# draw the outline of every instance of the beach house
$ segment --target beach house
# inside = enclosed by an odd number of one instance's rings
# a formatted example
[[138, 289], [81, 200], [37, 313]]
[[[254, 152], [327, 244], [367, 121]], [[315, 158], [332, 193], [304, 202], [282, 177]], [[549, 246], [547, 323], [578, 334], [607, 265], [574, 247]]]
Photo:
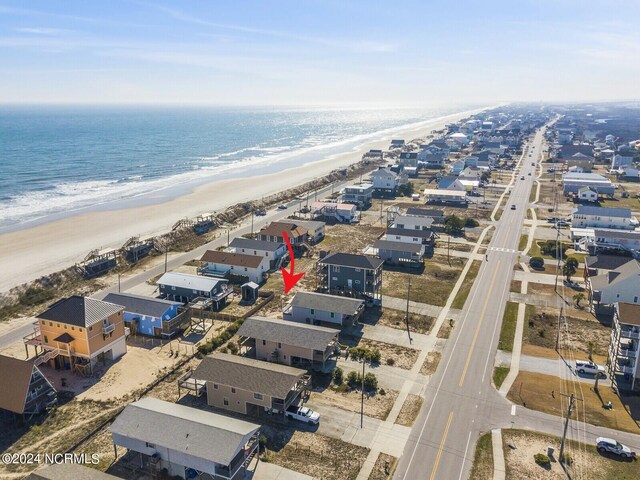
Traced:
[[265, 280], [266, 274], [270, 268], [270, 261], [266, 256], [262, 256], [227, 252], [216, 250], [207, 250], [202, 256], [200, 260], [203, 264], [198, 271], [203, 275], [207, 275], [227, 278], [236, 283], [254, 282], [260, 284]]
[[379, 258], [388, 264], [393, 265], [420, 266], [426, 251], [426, 245], [419, 242], [412, 242], [412, 243], [401, 241], [384, 239], [380, 239], [375, 242], [373, 246]]
[[615, 192], [615, 187], [609, 179], [601, 175], [593, 173], [579, 173], [570, 172], [563, 174], [562, 180], [563, 188], [563, 193], [566, 197], [570, 194], [577, 194], [580, 188], [585, 187], [589, 187], [600, 195], [604, 195], [613, 196]]
[[298, 402], [303, 394], [310, 387], [310, 378], [305, 370], [235, 355], [215, 352], [206, 356], [190, 376], [197, 381], [205, 383], [207, 402], [210, 406], [242, 414], [257, 415], [261, 412], [282, 413], [290, 406]]
[[168, 300], [126, 293], [110, 293], [102, 300], [124, 307], [124, 318], [125, 326], [129, 328], [131, 334], [138, 334], [166, 338], [172, 338], [187, 326], [190, 320], [187, 314], [181, 314], [178, 307], [182, 307], [182, 303]]
[[361, 183], [353, 185], [349, 185], [343, 188], [340, 192], [339, 202], [354, 204], [361, 208], [367, 208], [371, 205], [373, 194], [373, 184], [369, 183]]
[[245, 354], [257, 359], [302, 368], [315, 368], [324, 369], [328, 361], [339, 352], [338, 335], [340, 330], [302, 323], [256, 316], [245, 319], [237, 334], [240, 338], [239, 343]]
[[308, 324], [329, 326], [334, 327], [346, 327], [351, 326], [357, 322], [364, 310], [365, 302], [360, 299], [345, 297], [340, 297], [321, 293], [298, 291], [292, 300], [283, 310], [283, 319], [296, 322], [303, 322]]
[[116, 360], [127, 352], [125, 337], [124, 307], [88, 297], [75, 295], [60, 300], [52, 305], [45, 311], [37, 315], [37, 321], [34, 325], [34, 333], [24, 338], [25, 344], [42, 348], [43, 354], [35, 359], [36, 365], [47, 363], [51, 368], [68, 369], [83, 375], [90, 375], [98, 363]]
[[572, 228], [595, 228], [612, 229], [633, 230], [638, 227], [638, 221], [632, 214], [630, 209], [626, 208], [614, 208], [580, 205], [572, 211], [572, 217], [571, 222]]
[[[621, 302], [615, 303], [608, 357], [609, 376], [616, 382], [618, 388], [634, 390], [640, 385], [640, 361], [639, 357], [640, 347], [640, 305]], [[618, 382], [618, 376], [622, 376], [622, 382]]]
[[434, 218], [427, 216], [404, 214], [396, 214], [393, 218], [393, 220], [390, 226], [396, 228], [402, 229], [421, 230], [429, 230], [434, 222]]
[[634, 260], [625, 263], [615, 269], [590, 277], [587, 286], [589, 302], [595, 307], [606, 306], [611, 306], [618, 302], [622, 302], [636, 304], [640, 303], [640, 292], [638, 288], [640, 284], [640, 262]]
[[373, 188], [374, 194], [381, 196], [395, 195], [398, 187], [408, 182], [406, 175], [394, 173], [389, 168], [383, 167], [379, 167], [378, 169], [370, 174], [371, 183], [373, 184]]
[[358, 221], [360, 216], [356, 204], [347, 203], [325, 202], [314, 202], [311, 206], [311, 214], [317, 218], [323, 218], [329, 220], [334, 220], [340, 223], [353, 223]]
[[20, 415], [25, 419], [29, 416], [41, 413], [57, 402], [57, 394], [55, 389], [35, 364], [35, 358], [24, 360], [0, 354], [0, 409]]
[[282, 261], [288, 257], [288, 252], [286, 246], [283, 242], [273, 242], [241, 237], [236, 237], [231, 241], [227, 250], [233, 253], [266, 257], [269, 261], [269, 265], [270, 269], [279, 269]]
[[381, 299], [382, 277], [382, 260], [363, 255], [337, 252], [330, 254], [321, 259], [317, 262], [316, 269], [319, 287], [331, 294], [336, 293], [359, 297], [363, 297], [378, 303]]
[[434, 189], [426, 188], [423, 193], [425, 199], [425, 203], [443, 204], [466, 205], [467, 201], [467, 195], [466, 191], [449, 190], [443, 189]]
[[418, 152], [402, 152], [398, 159], [398, 164], [404, 167], [418, 167]]
[[404, 228], [388, 227], [385, 236], [385, 240], [406, 243], [412, 243], [426, 246], [426, 247], [431, 248], [434, 246], [436, 237], [434, 232], [430, 229], [420, 229]]
[[158, 286], [161, 297], [167, 299], [187, 303], [197, 299], [206, 299], [214, 308], [218, 309], [225, 306], [227, 297], [232, 291], [228, 286], [228, 280], [200, 275], [195, 275], [176, 272], [167, 272], [156, 282]]
[[154, 478], [160, 477], [163, 469], [170, 478], [176, 477], [185, 479], [198, 478], [237, 480], [245, 478], [247, 465], [258, 450], [260, 425], [218, 414], [150, 397], [145, 397], [126, 406], [109, 428], [114, 446], [124, 448], [139, 455], [138, 466], [149, 471]]
[[314, 245], [320, 242], [324, 239], [326, 226], [325, 222], [316, 220], [283, 219], [279, 222], [296, 226], [300, 226], [307, 229], [307, 237], [309, 242]]
[[288, 237], [294, 253], [300, 253], [311, 248], [309, 244], [309, 232], [307, 228], [298, 223], [272, 222], [267, 226], [263, 227], [256, 237], [260, 240], [281, 243], [285, 243], [285, 236]]

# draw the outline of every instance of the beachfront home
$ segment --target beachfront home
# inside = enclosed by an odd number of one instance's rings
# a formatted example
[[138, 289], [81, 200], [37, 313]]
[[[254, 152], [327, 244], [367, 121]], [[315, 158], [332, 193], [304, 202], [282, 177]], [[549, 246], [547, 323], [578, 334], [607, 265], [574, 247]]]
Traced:
[[24, 360], [0, 354], [0, 409], [25, 417], [41, 413], [57, 402], [57, 395], [55, 389], [38, 368], [34, 358]]
[[91, 374], [98, 362], [117, 359], [126, 353], [127, 349], [125, 338], [124, 307], [88, 297], [74, 295], [60, 300], [52, 305], [45, 311], [37, 315], [37, 321], [34, 325], [34, 333], [24, 338], [26, 345], [40, 346], [44, 351], [43, 355], [36, 358], [36, 366], [46, 362], [51, 368], [68, 369], [83, 375]]
[[310, 249], [309, 241], [309, 233], [308, 229], [298, 223], [272, 222], [267, 226], [263, 227], [258, 234], [257, 238], [260, 240], [281, 243], [285, 243], [285, 238], [287, 236], [294, 252], [295, 253], [299, 253], [306, 249]]
[[402, 152], [399, 157], [398, 164], [404, 167], [418, 167], [418, 152]]
[[382, 260], [362, 255], [338, 252], [326, 256], [317, 262], [317, 271], [319, 286], [329, 293], [340, 293], [352, 296], [361, 296], [377, 302], [381, 300], [382, 274]]
[[161, 297], [184, 303], [188, 303], [198, 299], [205, 299], [214, 309], [219, 309], [225, 306], [227, 297], [233, 291], [229, 288], [227, 279], [222, 279], [176, 272], [167, 272], [156, 282], [158, 286]]
[[615, 191], [615, 187], [609, 179], [601, 175], [593, 173], [577, 173], [569, 172], [564, 174], [562, 178], [563, 190], [563, 194], [567, 196], [572, 193], [576, 195], [580, 188], [585, 187], [589, 187], [600, 195], [604, 195], [613, 196]]
[[613, 208], [581, 205], [572, 211], [572, 218], [571, 222], [572, 228], [591, 228], [612, 229], [633, 230], [638, 227], [638, 221], [632, 214], [630, 209], [626, 208]]
[[363, 209], [367, 208], [371, 205], [373, 194], [373, 184], [369, 183], [359, 183], [361, 184], [349, 185], [343, 188], [340, 192], [339, 202], [354, 204]]
[[385, 240], [397, 242], [410, 243], [424, 245], [428, 248], [432, 248], [434, 246], [436, 237], [434, 232], [430, 229], [408, 229], [391, 227], [387, 229], [385, 236]]
[[303, 368], [317, 368], [324, 369], [328, 361], [339, 352], [338, 338], [339, 330], [301, 323], [255, 316], [245, 319], [237, 334], [240, 338], [239, 343], [247, 355], [260, 360]]
[[636, 182], [640, 181], [640, 170], [636, 168], [626, 167], [622, 169], [621, 168], [620, 179], [621, 179], [625, 181], [631, 181]]
[[283, 319], [296, 322], [303, 322], [308, 324], [329, 326], [336, 327], [349, 327], [356, 323], [364, 310], [364, 301], [359, 299], [344, 297], [339, 297], [320, 293], [310, 292], [298, 291], [292, 300], [283, 310]]
[[326, 226], [325, 222], [314, 220], [303, 220], [283, 219], [279, 221], [283, 223], [306, 228], [308, 232], [308, 241], [313, 245], [314, 245], [320, 242], [324, 239]]
[[273, 242], [241, 237], [236, 237], [231, 241], [227, 250], [233, 253], [266, 257], [269, 261], [269, 268], [277, 270], [284, 259], [288, 258], [288, 253], [286, 245], [280, 242]]
[[390, 226], [395, 228], [417, 230], [430, 230], [432, 225], [434, 222], [434, 218], [427, 216], [403, 214], [396, 214], [393, 218], [392, 224]]
[[347, 203], [325, 202], [314, 202], [311, 206], [311, 214], [315, 217], [324, 218], [328, 220], [334, 220], [340, 223], [353, 223], [359, 221], [359, 213], [355, 204]]
[[640, 284], [640, 262], [634, 260], [625, 263], [617, 268], [595, 276], [590, 277], [587, 286], [590, 302], [594, 307], [598, 307], [602, 305], [612, 305], [619, 302], [623, 302], [635, 304], [640, 303], [640, 292], [638, 288]]
[[[640, 361], [639, 357], [640, 347], [640, 305], [621, 302], [615, 304], [608, 358], [609, 377], [616, 382], [617, 388], [635, 390], [640, 384]], [[617, 381], [618, 375], [622, 376], [622, 382]]]
[[[445, 220], [445, 215], [443, 210], [437, 209], [419, 208], [415, 207], [411, 207], [406, 210], [406, 215], [424, 217], [433, 219], [433, 224], [443, 224]], [[408, 228], [407, 226], [403, 228]]]
[[405, 140], [401, 139], [392, 139], [390, 143], [390, 150], [398, 148], [402, 148], [405, 144]]
[[633, 165], [634, 157], [631, 155], [614, 154], [612, 161], [611, 170], [619, 170], [626, 167]]
[[165, 470], [167, 476], [186, 479], [194, 477], [212, 479], [239, 480], [245, 478], [246, 468], [250, 460], [258, 452], [260, 425], [222, 415], [150, 397], [146, 397], [126, 406], [109, 428], [114, 446], [121, 447], [139, 454], [139, 466], [149, 471], [155, 477]]
[[438, 183], [437, 188], [442, 190], [465, 191], [466, 187], [462, 183], [462, 182], [459, 178], [451, 176], [445, 176], [440, 179]]
[[265, 280], [266, 274], [270, 268], [270, 260], [265, 256], [251, 255], [227, 252], [216, 250], [207, 250], [199, 260], [204, 263], [198, 271], [203, 275], [233, 279], [239, 279], [240, 283], [248, 281], [260, 284]]
[[372, 182], [374, 193], [381, 196], [388, 195], [395, 195], [398, 187], [408, 182], [406, 175], [393, 173], [389, 168], [384, 167], [380, 167], [369, 175]]
[[230, 354], [214, 352], [205, 357], [191, 375], [193, 379], [206, 385], [207, 403], [214, 407], [248, 415], [257, 415], [261, 412], [283, 413], [292, 404], [297, 403], [310, 384], [310, 379], [305, 370]]
[[467, 202], [466, 191], [444, 190], [426, 188], [423, 193], [425, 198], [425, 203], [451, 204], [458, 205], [466, 205]]
[[110, 293], [103, 300], [110, 303], [123, 306], [125, 326], [129, 328], [131, 334], [138, 334], [166, 338], [171, 338], [184, 329], [189, 322], [188, 315], [180, 314], [179, 308], [183, 305], [179, 302], [125, 293]]
[[376, 241], [373, 246], [377, 252], [377, 256], [386, 263], [392, 265], [397, 265], [420, 266], [426, 250], [426, 246], [421, 243], [413, 243], [391, 240], [381, 240]]

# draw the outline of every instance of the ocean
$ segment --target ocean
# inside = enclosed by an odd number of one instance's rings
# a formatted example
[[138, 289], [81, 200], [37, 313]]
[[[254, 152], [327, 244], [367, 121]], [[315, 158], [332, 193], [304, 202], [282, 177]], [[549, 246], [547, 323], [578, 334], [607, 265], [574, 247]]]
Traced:
[[142, 202], [152, 194], [156, 201], [180, 195], [199, 184], [218, 179], [272, 172], [322, 159], [384, 137], [408, 126], [469, 109], [476, 106], [429, 109], [355, 109], [140, 107], [4, 107], [0, 112], [0, 230], [13, 230], [34, 222], [67, 215], [81, 209], [107, 207], [117, 202]]

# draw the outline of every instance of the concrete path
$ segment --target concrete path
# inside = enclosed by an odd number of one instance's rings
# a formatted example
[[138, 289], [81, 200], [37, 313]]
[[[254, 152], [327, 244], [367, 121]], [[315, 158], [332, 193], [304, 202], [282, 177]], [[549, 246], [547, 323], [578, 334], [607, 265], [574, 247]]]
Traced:
[[[411, 313], [433, 317], [436, 317], [440, 314], [444, 307], [437, 306], [413, 301], [409, 301], [409, 309]], [[404, 299], [382, 295], [382, 304], [383, 308], [389, 308], [402, 311], [406, 311], [406, 298]], [[450, 314], [456, 319], [461, 310], [453, 309], [452, 308]]]
[[521, 293], [510, 292], [508, 301], [519, 303], [524, 303], [537, 306], [559, 308], [564, 305], [568, 305], [568, 301], [563, 301], [563, 299], [557, 295], [529, 295]]
[[[415, 349], [431, 349], [434, 347], [436, 340], [435, 334], [428, 335], [412, 332], [410, 341], [406, 330], [402, 330], [382, 325], [375, 325], [375, 326], [364, 324], [361, 330], [362, 336], [367, 339], [373, 340]], [[359, 335], [360, 329], [353, 329], [345, 331], [348, 333]]]
[[257, 454], [249, 465], [245, 477], [246, 480], [313, 480], [313, 477], [291, 470], [285, 468], [275, 464], [259, 461]]
[[491, 433], [492, 439], [493, 461], [494, 467], [494, 471], [493, 480], [505, 480], [506, 470], [506, 466], [504, 456], [503, 445], [502, 438], [501, 429], [492, 429]]

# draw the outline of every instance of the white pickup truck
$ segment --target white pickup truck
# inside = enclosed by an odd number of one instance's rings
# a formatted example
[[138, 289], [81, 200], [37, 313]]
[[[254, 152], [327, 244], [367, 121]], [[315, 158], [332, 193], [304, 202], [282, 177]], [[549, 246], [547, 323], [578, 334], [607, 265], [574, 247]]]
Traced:
[[601, 377], [605, 377], [605, 371], [604, 367], [593, 362], [589, 361], [580, 360], [576, 360], [576, 366], [575, 368], [578, 373], [583, 374], [591, 374], [595, 375], [599, 372]]
[[317, 412], [315, 412], [309, 408], [305, 407], [290, 406], [285, 412], [285, 416], [291, 418], [301, 421], [305, 422], [311, 425], [317, 425], [320, 420], [320, 414]]

